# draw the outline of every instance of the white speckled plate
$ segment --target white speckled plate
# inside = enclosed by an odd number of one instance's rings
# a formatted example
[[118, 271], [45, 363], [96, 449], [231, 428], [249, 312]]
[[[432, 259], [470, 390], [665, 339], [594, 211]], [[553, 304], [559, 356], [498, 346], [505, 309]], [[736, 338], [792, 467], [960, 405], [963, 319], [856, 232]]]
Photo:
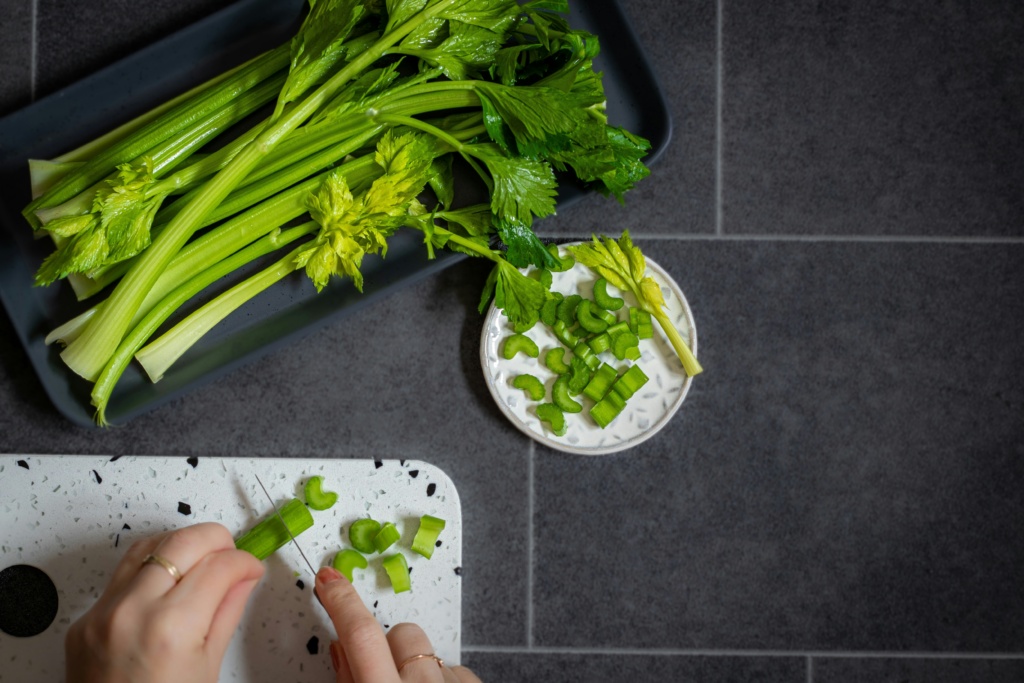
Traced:
[[[481, 337], [480, 357], [487, 385], [498, 406], [516, 427], [532, 438], [554, 449], [574, 454], [589, 455], [610, 454], [634, 447], [657, 433], [672, 417], [682, 404], [692, 382], [686, 375], [678, 358], [657, 322], [653, 320], [654, 338], [640, 341], [641, 358], [636, 362], [650, 379], [628, 402], [624, 410], [608, 427], [601, 429], [587, 413], [594, 403], [582, 395], [573, 397], [584, 406], [582, 413], [566, 414], [567, 432], [557, 437], [535, 414], [535, 403], [521, 390], [514, 388], [511, 383], [517, 375], [529, 373], [544, 381], [547, 394], [544, 400], [549, 402], [555, 375], [543, 363], [545, 352], [561, 344], [547, 325], [539, 323], [526, 333], [540, 348], [539, 358], [530, 358], [521, 353], [507, 361], [502, 354], [503, 341], [514, 332], [506, 317], [492, 304], [485, 321]], [[661, 285], [668, 315], [696, 355], [697, 337], [691, 310], [679, 286], [657, 263], [647, 257], [648, 274]], [[571, 270], [553, 274], [551, 290], [566, 295], [577, 293], [587, 298], [593, 299], [593, 284], [599, 278], [587, 267], [577, 263]], [[600, 358], [622, 371], [627, 366], [626, 361], [618, 361], [610, 351], [600, 354]], [[619, 292], [609, 285], [608, 292], [625, 299], [626, 306], [636, 306], [636, 301], [632, 294]], [[621, 320], [626, 316], [624, 307], [617, 312]], [[559, 249], [563, 257], [566, 253], [564, 245]]]
[[[110, 573], [132, 541], [168, 529], [206, 521], [220, 522], [237, 535], [274, 512], [255, 479], [258, 474], [278, 505], [301, 495], [308, 476], [323, 475], [325, 489], [339, 493], [338, 503], [326, 511], [313, 511], [314, 526], [297, 537], [303, 551], [315, 567], [328, 564], [339, 548], [348, 547], [347, 526], [363, 516], [396, 523], [402, 538], [391, 550], [405, 555], [412, 571], [412, 591], [394, 595], [378, 555], [368, 556], [369, 568], [354, 571], [354, 586], [384, 628], [406, 620], [418, 623], [426, 630], [438, 655], [454, 665], [460, 661], [462, 529], [459, 495], [450, 479], [437, 467], [415, 460], [177, 457], [133, 456], [129, 457], [0, 455], [0, 570], [24, 563], [44, 570], [59, 593], [56, 619], [37, 636], [18, 638], [0, 633], [0, 681], [63, 680], [63, 640], [68, 626], [93, 604], [109, 580]], [[312, 593], [313, 578], [293, 544], [288, 544], [265, 561], [266, 573], [249, 602], [246, 613], [224, 659], [220, 681], [325, 681], [335, 679], [328, 648], [335, 629]], [[409, 551], [421, 514], [439, 516], [448, 522], [430, 560]]]

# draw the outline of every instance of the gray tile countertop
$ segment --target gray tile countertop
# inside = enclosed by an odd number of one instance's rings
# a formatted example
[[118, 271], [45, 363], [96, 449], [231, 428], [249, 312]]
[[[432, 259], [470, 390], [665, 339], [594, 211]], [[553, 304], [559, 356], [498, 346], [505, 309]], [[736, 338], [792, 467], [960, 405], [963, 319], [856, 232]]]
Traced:
[[[609, 457], [577, 458], [536, 446], [505, 421], [488, 394], [476, 356], [482, 320], [474, 308], [487, 268], [466, 261], [122, 427], [105, 431], [72, 426], [49, 404], [6, 318], [0, 314], [0, 452], [418, 458], [443, 467], [460, 490], [464, 519], [464, 661], [487, 681], [587, 681], [1020, 683], [1024, 678], [1024, 145], [1024, 5], [1017, 0], [951, 0], [939, 3], [620, 0], [666, 91], [675, 126], [670, 148], [624, 206], [592, 196], [539, 225], [541, 235], [562, 240], [629, 228], [642, 248], [675, 276], [695, 312], [704, 367], [682, 409], [663, 432], [632, 451]], [[222, 6], [226, 0], [87, 3], [59, 0], [0, 0], [0, 113], [10, 112]]]

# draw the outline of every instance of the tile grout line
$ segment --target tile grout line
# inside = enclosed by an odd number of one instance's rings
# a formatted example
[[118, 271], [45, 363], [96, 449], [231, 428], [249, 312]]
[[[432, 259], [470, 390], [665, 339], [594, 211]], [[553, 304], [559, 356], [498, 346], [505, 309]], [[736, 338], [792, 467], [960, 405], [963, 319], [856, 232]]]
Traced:
[[717, 0], [716, 7], [716, 125], [715, 154], [715, 233], [718, 237], [723, 235], [723, 171], [722, 165], [723, 129], [723, 28], [724, 0]]
[[473, 645], [462, 645], [462, 650], [466, 652], [524, 654], [586, 655], [637, 656], [751, 657], [781, 658], [792, 657], [802, 657], [810, 663], [812, 659], [895, 659], [950, 660], [993, 660], [1024, 661], [1024, 652], [1018, 653], [996, 652], [989, 653], [977, 652], [925, 652], [871, 651], [806, 651], [654, 648], [604, 647], [532, 647]]
[[31, 18], [30, 61], [30, 101], [35, 103], [36, 97], [37, 65], [37, 45], [38, 41], [37, 30], [38, 0], [32, 0], [31, 9]]
[[901, 243], [946, 244], [1011, 245], [1024, 245], [1024, 237], [948, 236], [936, 236], [914, 235], [903, 236], [889, 235], [811, 235], [789, 234], [768, 235], [750, 234], [737, 234], [721, 235], [696, 233], [668, 235], [631, 232], [631, 237], [635, 240], [664, 241], [780, 242], [798, 242], [815, 243], [819, 242], [844, 243]]
[[533, 635], [534, 617], [534, 522], [535, 480], [534, 476], [535, 446], [534, 440], [530, 440], [528, 451], [527, 474], [528, 481], [527, 504], [527, 546], [526, 559], [527, 563], [526, 610], [526, 647], [528, 651], [533, 649], [534, 643]]

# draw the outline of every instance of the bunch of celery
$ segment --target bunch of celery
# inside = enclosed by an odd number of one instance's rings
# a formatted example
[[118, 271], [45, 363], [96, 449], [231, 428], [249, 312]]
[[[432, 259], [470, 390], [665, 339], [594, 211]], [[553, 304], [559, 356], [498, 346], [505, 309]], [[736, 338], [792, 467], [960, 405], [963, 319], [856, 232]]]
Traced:
[[[94, 383], [92, 398], [100, 424], [114, 386], [134, 356], [154, 381], [205, 332], [250, 298], [291, 273], [303, 269], [319, 291], [335, 276], [348, 277], [362, 290], [361, 261], [368, 254], [386, 255], [388, 238], [401, 228], [422, 231], [429, 254], [442, 247], [493, 260], [496, 266], [485, 290], [514, 322], [534, 322], [549, 292], [518, 269], [526, 266], [553, 267], [554, 259], [532, 231], [533, 219], [554, 213], [558, 172], [566, 172], [618, 199], [649, 172], [643, 163], [648, 141], [607, 124], [600, 75], [593, 70], [598, 38], [567, 25], [565, 0], [361, 0], [311, 0], [309, 12], [291, 43], [271, 51], [52, 164], [39, 164], [38, 195], [24, 211], [32, 226], [51, 235], [57, 247], [38, 270], [39, 285], [68, 277], [84, 299], [113, 284], [107, 297], [53, 332], [47, 340], [66, 344], [61, 357], [73, 371]], [[281, 250], [279, 260], [184, 315], [178, 312], [197, 294], [254, 259]], [[488, 192], [489, 203], [467, 206], [457, 197], [451, 164], [456, 156], [474, 172]]]

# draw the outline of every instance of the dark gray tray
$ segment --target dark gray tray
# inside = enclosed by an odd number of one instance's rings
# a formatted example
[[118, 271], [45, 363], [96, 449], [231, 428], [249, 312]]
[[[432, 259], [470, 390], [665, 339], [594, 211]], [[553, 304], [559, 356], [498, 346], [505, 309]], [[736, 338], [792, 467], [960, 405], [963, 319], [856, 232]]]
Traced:
[[[48, 396], [60, 412], [77, 424], [93, 425], [93, 411], [89, 402], [90, 384], [73, 374], [59, 359], [59, 348], [44, 345], [46, 333], [91, 304], [78, 301], [64, 284], [43, 288], [33, 287], [33, 274], [49, 248], [45, 240], [35, 241], [19, 210], [30, 201], [27, 158], [52, 158], [91, 139], [184, 90], [289, 38], [297, 24], [305, 0], [243, 0], [173, 35], [54, 94], [0, 120], [0, 298]], [[365, 291], [360, 295], [348, 282], [335, 282], [318, 295], [303, 276], [284, 281], [231, 315], [180, 359], [159, 383], [152, 384], [135, 365], [124, 374], [108, 406], [107, 417], [112, 423], [123, 422], [362, 307], [455, 263], [463, 257], [441, 252], [436, 260], [428, 260], [419, 235], [398, 233], [389, 244], [388, 258], [364, 260]], [[661, 90], [621, 10], [614, 0], [575, 0], [571, 18], [574, 25], [591, 31], [603, 39], [599, 69], [604, 71], [610, 121], [652, 141], [652, 152], [646, 162], [651, 163], [663, 153], [671, 134], [671, 123]], [[570, 184], [560, 187], [559, 211], [586, 194], [582, 188]]]

